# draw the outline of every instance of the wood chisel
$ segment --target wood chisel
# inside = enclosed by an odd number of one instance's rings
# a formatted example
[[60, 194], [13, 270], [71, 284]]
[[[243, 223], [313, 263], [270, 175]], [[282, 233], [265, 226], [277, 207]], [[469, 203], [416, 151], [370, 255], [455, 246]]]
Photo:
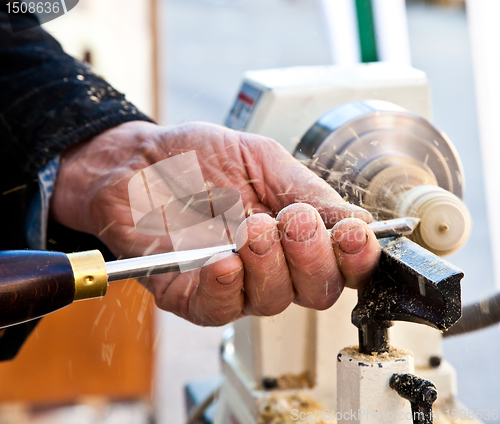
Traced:
[[[97, 250], [67, 254], [59, 252], [26, 250], [22, 251], [0, 251], [0, 328], [6, 327], [41, 317], [69, 305], [76, 301], [105, 296], [109, 282], [133, 278], [146, 277], [152, 275], [199, 268], [209, 259], [220, 252], [236, 251], [236, 244], [208, 248], [159, 254], [120, 260], [105, 262], [101, 252]], [[419, 218], [400, 218], [391, 220], [375, 222], [370, 225], [377, 238], [410, 235], [420, 222]]]

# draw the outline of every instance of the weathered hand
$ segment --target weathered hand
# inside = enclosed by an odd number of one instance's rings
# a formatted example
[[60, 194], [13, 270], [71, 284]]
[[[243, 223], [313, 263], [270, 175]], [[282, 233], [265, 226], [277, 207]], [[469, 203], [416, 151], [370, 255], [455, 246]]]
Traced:
[[275, 141], [260, 136], [233, 131], [216, 125], [197, 123], [167, 128], [140, 121], [120, 125], [86, 142], [75, 146], [65, 153], [51, 205], [52, 217], [67, 227], [97, 235], [118, 257], [131, 257], [173, 250], [170, 238], [139, 234], [135, 228], [130, 209], [127, 183], [138, 171], [169, 157], [194, 150], [197, 155], [205, 181], [213, 187], [232, 188], [240, 191], [248, 218], [240, 226], [236, 237], [241, 246], [237, 254], [228, 253], [212, 258], [200, 270], [154, 276], [142, 281], [153, 294], [159, 307], [201, 325], [222, 325], [247, 314], [270, 315], [280, 313], [292, 302], [309, 308], [326, 309], [337, 300], [345, 286], [357, 288], [365, 284], [378, 262], [380, 249], [374, 235], [366, 223], [372, 219], [369, 213], [345, 202], [329, 185], [298, 162]]

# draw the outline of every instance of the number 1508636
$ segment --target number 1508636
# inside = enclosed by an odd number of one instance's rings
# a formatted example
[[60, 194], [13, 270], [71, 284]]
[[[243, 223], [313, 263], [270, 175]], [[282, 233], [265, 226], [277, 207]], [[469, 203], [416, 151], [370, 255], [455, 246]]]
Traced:
[[67, 11], [66, 6], [64, 0], [59, 0], [57, 1], [11, 1], [7, 3], [8, 13], [16, 14], [21, 13], [53, 14], [57, 14], [61, 12], [66, 13]]

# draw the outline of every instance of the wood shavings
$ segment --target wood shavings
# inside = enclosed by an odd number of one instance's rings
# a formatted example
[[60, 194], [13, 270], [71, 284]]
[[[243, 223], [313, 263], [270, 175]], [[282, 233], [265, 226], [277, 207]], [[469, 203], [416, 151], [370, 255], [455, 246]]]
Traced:
[[[274, 393], [259, 400], [258, 407], [258, 411], [257, 424], [289, 424], [293, 423], [306, 424], [326, 424], [327, 422], [321, 419], [316, 420], [313, 416], [321, 417], [324, 410], [327, 409], [324, 405], [316, 401], [311, 397], [303, 393], [296, 393], [289, 395], [283, 395], [278, 393]], [[305, 416], [306, 420], [296, 419], [299, 413], [306, 413], [299, 416]], [[336, 420], [329, 420], [328, 424], [336, 424]], [[292, 416], [292, 411], [298, 413]], [[307, 418], [308, 415], [313, 420]]]
[[304, 371], [304, 373], [298, 375], [290, 374], [285, 374], [281, 376], [277, 379], [277, 388], [280, 390], [290, 390], [306, 388], [310, 387], [309, 381], [310, 381], [308, 373]]
[[[303, 424], [337, 424], [335, 417], [335, 411], [321, 403], [317, 401], [307, 394], [300, 392], [291, 393], [286, 395], [278, 392], [274, 392], [258, 400], [257, 409], [257, 424], [290, 424], [294, 423]], [[479, 424], [479, 421], [457, 416], [456, 421], [451, 415], [451, 410], [456, 411], [458, 415], [468, 410], [452, 399], [447, 401], [437, 401], [433, 407], [433, 416], [435, 424]], [[395, 352], [401, 349], [394, 349]]]
[[21, 190], [25, 189], [27, 186], [27, 184], [23, 184], [25, 185], [21, 185], [14, 188], [6, 191], [2, 193], [4, 196], [18, 191]]
[[143, 255], [144, 256], [150, 255], [152, 253], [156, 250], [156, 248], [160, 246], [161, 242], [159, 238], [158, 238], [153, 241], [153, 242], [149, 247], [144, 250]]
[[113, 221], [109, 224], [102, 230], [99, 232], [98, 236], [100, 237], [116, 223], [116, 220]]
[[111, 366], [112, 359], [116, 343], [104, 344], [103, 342], [102, 347], [102, 349], [101, 354], [103, 362], [106, 362], [108, 366]]
[[354, 359], [361, 362], [372, 363], [391, 361], [405, 357], [409, 355], [413, 355], [409, 351], [391, 346], [390, 347], [388, 352], [383, 353], [376, 355], [371, 355], [360, 353], [358, 346], [353, 346], [346, 348], [342, 351]]

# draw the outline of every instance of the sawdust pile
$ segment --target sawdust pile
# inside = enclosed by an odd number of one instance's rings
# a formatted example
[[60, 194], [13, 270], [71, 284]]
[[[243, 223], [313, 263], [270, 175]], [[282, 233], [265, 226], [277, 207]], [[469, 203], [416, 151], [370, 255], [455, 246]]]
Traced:
[[[273, 393], [258, 401], [258, 411], [257, 424], [337, 424], [334, 411], [321, 404], [306, 394], [298, 392], [286, 395], [278, 393]], [[466, 418], [454, 420], [451, 416], [451, 410], [460, 412], [465, 410], [462, 405], [452, 402], [441, 402], [437, 401], [433, 408], [434, 416], [434, 424], [476, 424], [480, 423]], [[328, 417], [325, 416], [325, 412], [328, 412]]]
[[[327, 408], [323, 405], [304, 393], [299, 393], [288, 395], [274, 393], [259, 400], [258, 409], [258, 415], [257, 424], [290, 424], [294, 423], [305, 424], [337, 424], [336, 420], [328, 420], [328, 422], [321, 419], [322, 413]], [[296, 419], [300, 413], [307, 418], [304, 420]], [[319, 419], [307, 419], [308, 414], [310, 418], [315, 416]], [[291, 414], [294, 410], [294, 415]]]

